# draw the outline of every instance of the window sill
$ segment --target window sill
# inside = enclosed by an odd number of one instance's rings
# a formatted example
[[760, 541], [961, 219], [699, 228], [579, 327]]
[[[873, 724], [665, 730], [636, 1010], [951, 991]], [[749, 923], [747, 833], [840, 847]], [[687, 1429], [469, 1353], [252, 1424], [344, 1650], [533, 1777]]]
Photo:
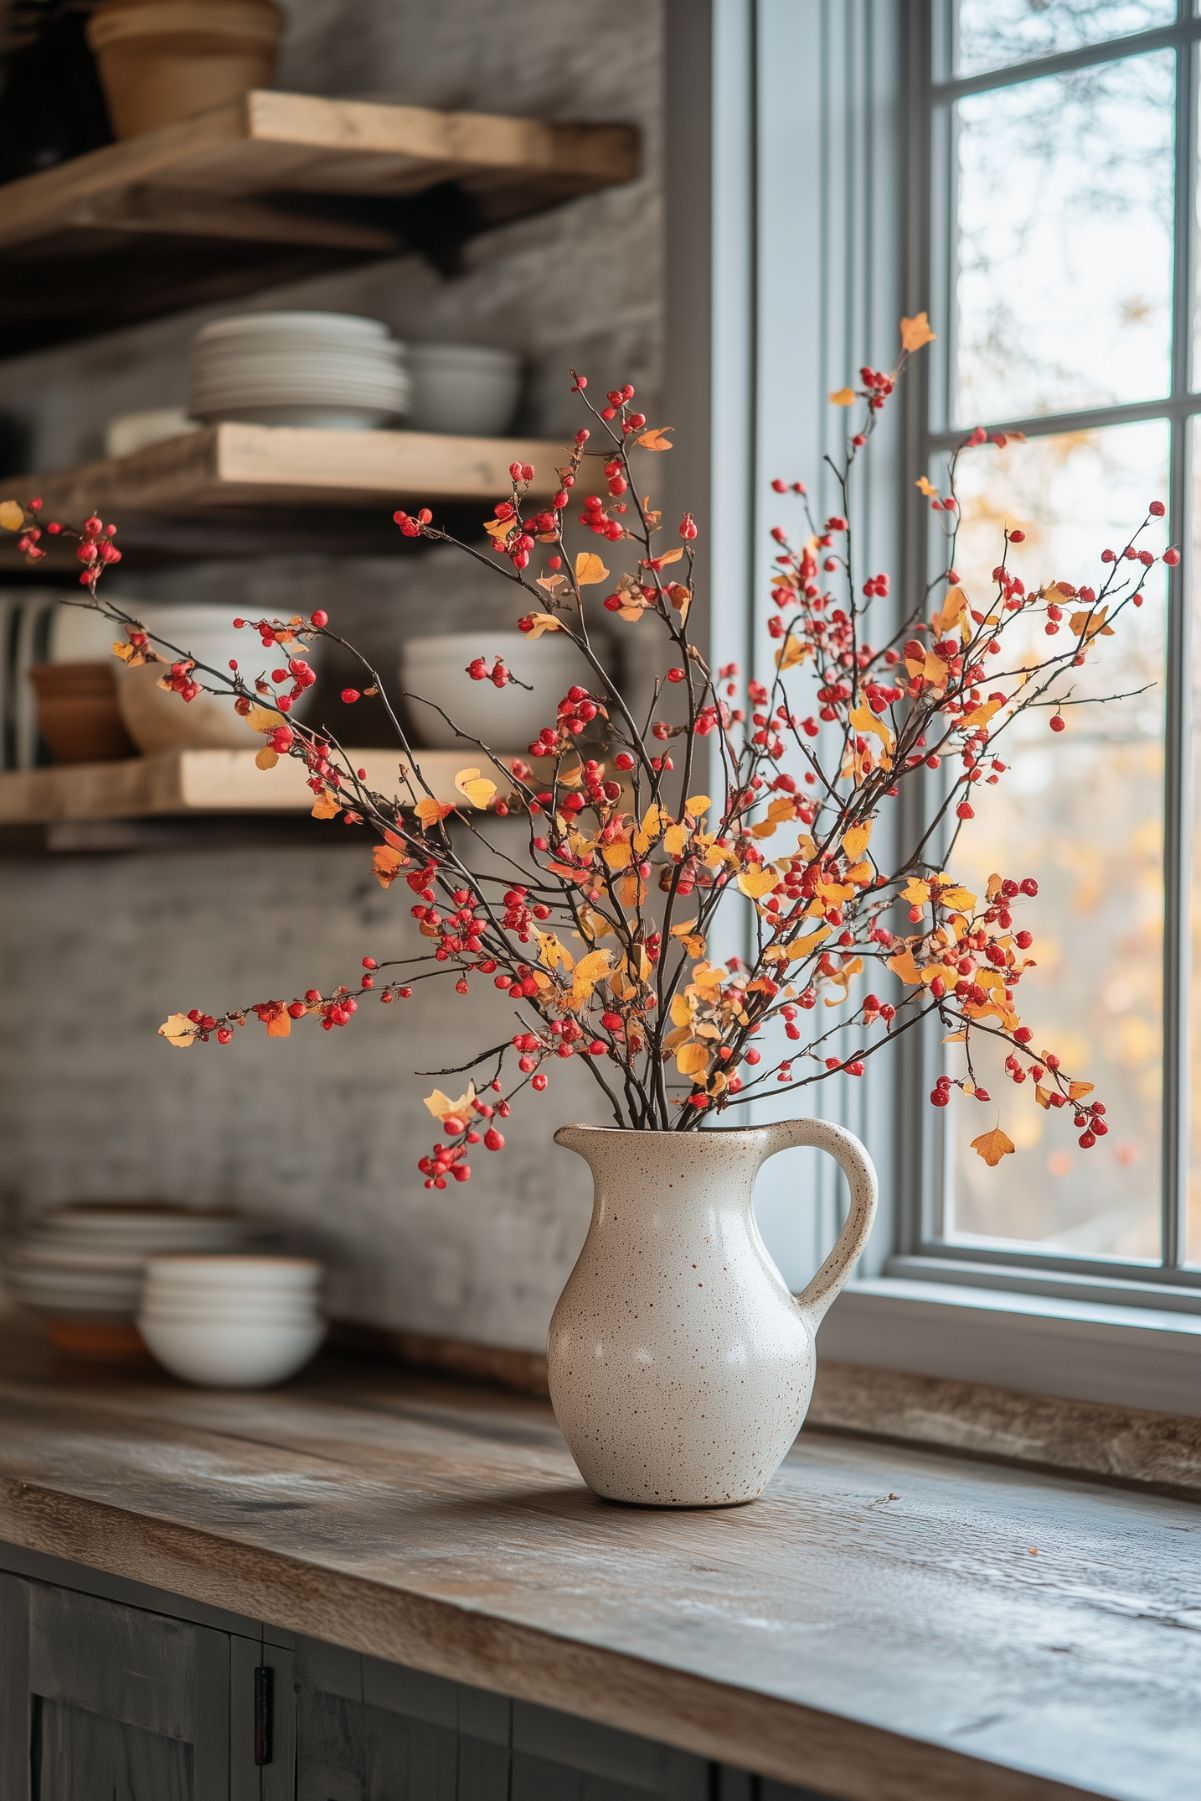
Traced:
[[1163, 1309], [1016, 1292], [903, 1277], [886, 1277], [854, 1283], [843, 1293], [821, 1331], [820, 1354], [827, 1359], [1116, 1406], [1201, 1418], [1201, 1316]]

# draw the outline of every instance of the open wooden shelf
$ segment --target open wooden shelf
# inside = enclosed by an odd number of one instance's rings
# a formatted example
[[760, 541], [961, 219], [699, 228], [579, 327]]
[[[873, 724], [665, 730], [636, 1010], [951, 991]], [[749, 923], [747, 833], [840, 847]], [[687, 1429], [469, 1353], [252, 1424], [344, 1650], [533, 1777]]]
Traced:
[[[253, 750], [186, 749], [115, 762], [69, 765], [0, 773], [0, 828], [23, 828], [85, 822], [248, 815], [301, 815], [310, 813], [314, 798], [298, 760], [285, 758], [269, 772], [258, 769]], [[485, 761], [477, 751], [429, 750], [418, 753], [422, 770], [440, 803], [464, 804], [454, 788], [454, 776], [466, 766], [481, 766]], [[347, 752], [352, 763], [367, 770], [369, 784], [386, 795], [400, 794], [403, 757], [395, 751], [375, 748]], [[505, 769], [498, 764], [500, 790], [503, 794]]]
[[202, 114], [0, 187], [0, 315], [5, 355], [77, 338], [186, 307], [215, 302], [349, 263], [418, 250], [449, 266], [459, 243], [478, 230], [632, 178], [639, 168], [638, 132], [625, 125], [563, 123], [257, 90]]
[[[492, 503], [510, 490], [509, 464], [516, 460], [536, 466], [535, 492], [544, 496], [555, 491], [555, 467], [567, 459], [563, 445], [549, 440], [477, 438], [403, 431], [353, 431], [222, 423], [156, 444], [122, 457], [97, 461], [62, 472], [3, 478], [4, 495], [24, 501], [40, 495], [45, 502], [43, 517], [77, 524], [93, 510], [119, 523], [121, 545], [133, 554], [157, 548], [191, 549], [211, 556], [234, 551], [271, 553], [283, 548], [344, 547], [348, 512], [375, 513], [377, 534], [391, 546], [398, 539], [391, 512], [407, 503]], [[3, 563], [15, 567], [18, 558], [10, 553]]]

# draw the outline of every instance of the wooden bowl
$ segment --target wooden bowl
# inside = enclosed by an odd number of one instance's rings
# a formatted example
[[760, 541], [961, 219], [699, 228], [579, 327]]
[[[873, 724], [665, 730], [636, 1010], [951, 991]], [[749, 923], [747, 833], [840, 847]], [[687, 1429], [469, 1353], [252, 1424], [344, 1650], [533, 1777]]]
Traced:
[[27, 671], [37, 698], [38, 727], [57, 762], [65, 764], [112, 761], [133, 757], [138, 753], [123, 723], [117, 701], [114, 670], [110, 662], [35, 664]]

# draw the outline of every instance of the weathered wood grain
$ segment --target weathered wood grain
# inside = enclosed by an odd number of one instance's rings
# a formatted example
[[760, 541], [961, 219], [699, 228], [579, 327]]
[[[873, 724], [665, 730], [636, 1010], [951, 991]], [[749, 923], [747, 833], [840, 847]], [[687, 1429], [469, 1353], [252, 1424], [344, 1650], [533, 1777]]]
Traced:
[[607, 1507], [581, 1488], [544, 1403], [354, 1366], [331, 1366], [277, 1395], [216, 1395], [157, 1383], [90, 1381], [74, 1393], [33, 1375], [0, 1379], [0, 1536], [378, 1657], [583, 1716], [783, 1781], [862, 1801], [1013, 1801], [1076, 1795], [1179, 1801], [1201, 1768], [1201, 1511], [1189, 1504], [808, 1430], [762, 1502], [726, 1513], [663, 1513]]
[[[285, 759], [268, 774], [256, 767], [254, 749], [244, 751], [185, 749], [120, 761], [0, 772], [0, 826], [210, 815], [281, 813], [309, 814], [314, 800], [301, 764]], [[405, 796], [400, 772], [409, 762], [400, 753], [374, 748], [346, 752], [354, 766], [366, 769], [368, 783], [386, 795]], [[467, 760], [464, 751], [421, 751], [420, 762], [426, 782], [442, 802], [459, 802], [453, 779]], [[503, 794], [505, 770], [501, 769], [496, 776]]]
[[571, 197], [631, 180], [639, 167], [638, 133], [624, 124], [577, 124], [256, 90], [203, 114], [96, 151], [0, 189], [0, 319], [25, 349], [153, 315], [199, 299], [219, 299], [354, 261], [426, 247], [432, 223], [422, 210], [423, 197], [434, 194], [459, 235], [547, 208]]

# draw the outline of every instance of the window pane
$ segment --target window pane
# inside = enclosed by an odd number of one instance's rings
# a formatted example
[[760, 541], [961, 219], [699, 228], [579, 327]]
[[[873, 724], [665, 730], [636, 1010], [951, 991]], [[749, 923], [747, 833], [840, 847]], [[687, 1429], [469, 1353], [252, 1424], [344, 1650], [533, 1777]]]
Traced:
[[[1163, 666], [1164, 585], [1157, 569], [1140, 612], [1128, 607], [1101, 648], [1078, 674], [1077, 695], [1114, 694], [1156, 683], [1148, 693], [1099, 706], [1068, 708], [1066, 731], [1050, 733], [1047, 710], [1034, 709], [1005, 734], [1007, 773], [996, 788], [977, 789], [975, 818], [959, 840], [954, 868], [976, 887], [992, 872], [1038, 878], [1040, 893], [1022, 912], [1039, 965], [1022, 988], [1023, 1014], [1037, 1045], [1058, 1050], [1067, 1071], [1093, 1081], [1110, 1129], [1091, 1150], [1078, 1149], [1067, 1113], [1040, 1110], [1028, 1081], [1017, 1088], [1003, 1075], [1004, 1052], [978, 1061], [977, 1079], [994, 1098], [985, 1106], [962, 1100], [953, 1108], [948, 1232], [1059, 1247], [1084, 1255], [1158, 1258], [1160, 1246]], [[1150, 500], [1167, 494], [1168, 431], [1156, 423], [1044, 439], [963, 459], [964, 522], [955, 559], [968, 594], [987, 595], [1003, 524], [1022, 525], [1028, 541], [1010, 557], [1029, 585], [1056, 578], [1099, 585], [1098, 551], [1107, 544], [1120, 549]], [[1001, 1169], [989, 1170], [971, 1150], [969, 1140], [998, 1120], [1019, 1150]]]
[[959, 0], [955, 8], [956, 74], [969, 74], [1106, 41], [1142, 30], [1171, 24], [1175, 15], [1175, 0]]
[[1162, 396], [1170, 385], [1174, 54], [1167, 51], [966, 97], [954, 109], [957, 176], [953, 417], [968, 425]]

